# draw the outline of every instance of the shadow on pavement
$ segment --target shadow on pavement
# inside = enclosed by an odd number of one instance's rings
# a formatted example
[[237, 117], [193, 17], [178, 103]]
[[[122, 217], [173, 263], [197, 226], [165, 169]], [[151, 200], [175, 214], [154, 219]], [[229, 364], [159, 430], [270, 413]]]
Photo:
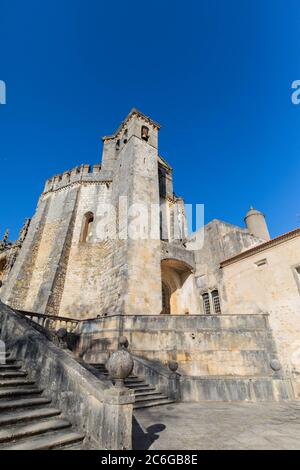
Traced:
[[154, 424], [148, 427], [145, 433], [139, 424], [135, 417], [133, 417], [133, 450], [145, 450], [149, 449], [153, 442], [159, 439], [159, 433], [166, 429], [165, 425], [161, 423]]

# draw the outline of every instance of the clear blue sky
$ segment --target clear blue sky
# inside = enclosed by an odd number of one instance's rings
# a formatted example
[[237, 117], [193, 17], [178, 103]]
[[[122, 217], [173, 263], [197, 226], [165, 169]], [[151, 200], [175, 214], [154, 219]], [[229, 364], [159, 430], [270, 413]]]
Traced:
[[15, 238], [24, 218], [32, 215], [46, 178], [82, 163], [100, 162], [102, 147], [100, 136], [113, 132], [132, 107], [136, 107], [162, 124], [160, 135], [160, 153], [173, 165], [176, 193], [185, 197], [187, 203], [205, 203], [207, 221], [216, 218], [243, 225], [243, 218], [251, 203], [266, 213], [272, 237], [300, 225], [300, 106], [291, 105], [291, 82], [300, 78], [300, 0], [202, 0], [192, 1], [162, 0], [140, 1], [66, 0], [36, 1], [0, 0], [0, 78], [7, 83], [7, 105], [0, 105], [0, 233], [8, 227]]

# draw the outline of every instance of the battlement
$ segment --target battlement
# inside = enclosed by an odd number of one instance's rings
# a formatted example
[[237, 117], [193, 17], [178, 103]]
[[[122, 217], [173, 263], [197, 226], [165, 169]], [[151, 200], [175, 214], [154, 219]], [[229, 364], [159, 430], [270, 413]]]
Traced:
[[101, 164], [96, 164], [92, 165], [86, 164], [81, 165], [70, 170], [66, 171], [60, 174], [55, 175], [46, 181], [44, 189], [43, 194], [63, 188], [72, 184], [86, 181], [87, 182], [112, 182], [112, 172], [101, 170]]

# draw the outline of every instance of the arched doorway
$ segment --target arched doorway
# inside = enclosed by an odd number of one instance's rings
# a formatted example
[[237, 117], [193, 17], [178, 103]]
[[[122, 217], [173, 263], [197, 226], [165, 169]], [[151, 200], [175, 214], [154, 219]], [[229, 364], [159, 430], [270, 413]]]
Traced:
[[187, 280], [192, 274], [192, 269], [189, 265], [182, 261], [174, 259], [164, 259], [161, 263], [162, 289], [162, 309], [161, 314], [185, 314], [189, 312], [188, 298], [186, 302], [184, 299], [188, 297], [185, 293], [185, 285]]

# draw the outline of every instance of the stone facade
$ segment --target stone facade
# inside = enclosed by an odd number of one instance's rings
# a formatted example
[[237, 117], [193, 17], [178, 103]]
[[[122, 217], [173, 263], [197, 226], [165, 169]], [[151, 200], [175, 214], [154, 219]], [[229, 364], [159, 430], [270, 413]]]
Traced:
[[[173, 192], [173, 169], [158, 152], [158, 124], [134, 108], [114, 134], [103, 138], [102, 164], [83, 165], [49, 179], [39, 200], [36, 211], [8, 274], [4, 277], [0, 295], [2, 301], [16, 309], [76, 319], [80, 320], [80, 346], [77, 352], [90, 360], [105, 360], [117, 346], [119, 335], [124, 334], [129, 338], [132, 350], [136, 356], [166, 366], [169, 360], [178, 360], [180, 373], [194, 381], [188, 385], [196, 397], [216, 397], [215, 388], [229, 387], [231, 396], [290, 397], [283, 381], [292, 379], [297, 393], [297, 381], [300, 374], [300, 359], [296, 345], [300, 332], [299, 311], [300, 267], [298, 234], [268, 241], [270, 237], [264, 215], [252, 207], [246, 216], [244, 228], [217, 220], [211, 221], [192, 236], [188, 235], [184, 201]], [[233, 385], [223, 381], [236, 378], [245, 392], [235, 393]], [[274, 376], [270, 365], [273, 359], [281, 363], [281, 372]], [[260, 380], [260, 391], [253, 395], [252, 380]], [[4, 257], [0, 254], [0, 276], [4, 271]], [[282, 394], [274, 385], [277, 380]], [[204, 244], [196, 244], [199, 238]]]
[[[222, 310], [222, 304], [226, 299], [226, 293], [222, 279], [224, 273], [220, 268], [220, 263], [224, 260], [263, 242], [263, 240], [252, 235], [247, 228], [243, 228], [215, 219], [200, 229], [204, 242], [201, 248], [193, 251], [195, 262], [195, 280], [199, 297], [206, 293], [211, 293], [216, 289], [220, 292], [221, 312]], [[186, 244], [188, 250], [194, 248], [194, 238], [200, 234], [196, 233]], [[201, 313], [205, 313], [203, 303], [201, 301]]]
[[286, 376], [292, 376], [296, 393], [300, 397], [300, 349], [299, 345], [300, 329], [300, 231], [299, 229], [245, 252], [222, 263], [224, 298], [224, 311], [233, 314], [247, 314], [255, 312], [268, 312], [271, 326], [277, 345], [280, 361], [285, 371]]

